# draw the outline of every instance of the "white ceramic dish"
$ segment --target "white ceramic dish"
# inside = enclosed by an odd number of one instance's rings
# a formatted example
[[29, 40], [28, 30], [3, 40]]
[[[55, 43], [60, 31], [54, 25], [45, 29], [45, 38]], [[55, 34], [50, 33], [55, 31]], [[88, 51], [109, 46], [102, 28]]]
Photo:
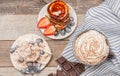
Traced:
[[[49, 62], [52, 56], [52, 53], [50, 48], [47, 42], [40, 36], [33, 34], [27, 34], [29, 35], [25, 35], [20, 37], [15, 41], [11, 47], [12, 50], [10, 52], [10, 58], [14, 67], [21, 72], [25, 74], [31, 74], [39, 72], [45, 68], [45, 67]], [[31, 70], [27, 71], [28, 68], [27, 61], [23, 63], [18, 62], [18, 59], [22, 56], [20, 55], [24, 56], [23, 55], [28, 55], [28, 56], [25, 56], [28, 58], [29, 57], [28, 53], [29, 54], [32, 55], [29, 53], [31, 53], [29, 50], [25, 52], [21, 51], [23, 53], [19, 53], [17, 52], [21, 50], [15, 50], [19, 48], [19, 44], [20, 45], [24, 43], [24, 45], [27, 41], [28, 43], [31, 42], [36, 43], [36, 39], [42, 39], [43, 41], [43, 43], [41, 43], [45, 46], [44, 51], [45, 49], [45, 54], [44, 55], [40, 55], [40, 57], [38, 53], [39, 58], [44, 60], [39, 61], [37, 60], [35, 61], [38, 61], [39, 65], [41, 66], [36, 69], [39, 71], [35, 72], [37, 71], [34, 72], [34, 71], [36, 68], [35, 68], [30, 71]], [[39, 50], [34, 50], [37, 52]], [[32, 57], [34, 56], [31, 56], [31, 58]], [[25, 48], [27, 48], [26, 46]], [[35, 54], [37, 55], [36, 53]]]
[[[69, 36], [73, 33], [77, 26], [77, 16], [75, 10], [68, 4], [66, 4], [70, 7], [69, 8], [70, 17], [73, 17], [74, 18], [74, 22], [75, 22], [74, 26], [71, 27], [71, 32], [70, 33], [66, 33], [64, 36], [60, 35], [56, 36], [52, 35], [53, 36], [45, 36], [50, 38], [53, 39], [63, 39]], [[46, 17], [44, 16], [48, 15], [47, 10], [47, 8], [49, 4], [48, 4], [44, 6], [39, 13], [38, 18], [38, 22], [42, 17]], [[45, 29], [40, 29], [42, 33], [43, 33]]]

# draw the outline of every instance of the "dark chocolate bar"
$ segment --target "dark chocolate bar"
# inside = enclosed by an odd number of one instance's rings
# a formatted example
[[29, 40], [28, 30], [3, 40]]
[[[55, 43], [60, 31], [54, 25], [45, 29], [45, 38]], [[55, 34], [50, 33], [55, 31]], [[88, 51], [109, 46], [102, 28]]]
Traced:
[[52, 74], [52, 73], [47, 76], [78, 76], [83, 72], [85, 71], [84, 65], [80, 63], [72, 62], [67, 61], [64, 57], [61, 57], [56, 60], [59, 65], [61, 66], [61, 70], [57, 70], [57, 73], [56, 74]]
[[64, 57], [61, 57], [56, 60], [57, 62], [61, 67], [63, 71], [64, 74], [65, 72], [65, 76], [78, 76], [83, 72], [84, 72], [85, 69], [83, 64], [74, 62], [70, 62], [65, 59]]

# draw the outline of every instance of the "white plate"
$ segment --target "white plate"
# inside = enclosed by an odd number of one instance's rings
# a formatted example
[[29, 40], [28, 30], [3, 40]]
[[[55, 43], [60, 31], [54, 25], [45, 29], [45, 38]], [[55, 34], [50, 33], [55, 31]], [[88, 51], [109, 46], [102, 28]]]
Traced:
[[[45, 40], [46, 39], [44, 39], [40, 36], [33, 34], [26, 34], [28, 35], [24, 35], [20, 37], [15, 41], [11, 47], [11, 48], [15, 48], [17, 45], [19, 47], [20, 44], [26, 42], [31, 42], [29, 41], [35, 42], [37, 38], [38, 40], [39, 38], [43, 40], [43, 44], [45, 45], [45, 51], [46, 49], [45, 53], [46, 52], [50, 55], [45, 59], [44, 57], [46, 56], [43, 55], [39, 57], [43, 59], [44, 59], [41, 63], [39, 61], [39, 64], [42, 64], [40, 68], [38, 69], [43, 70], [45, 67], [49, 62], [52, 56], [52, 53], [50, 48], [48, 44]], [[17, 59], [19, 59], [20, 56], [18, 52], [13, 52], [15, 53], [10, 53], [10, 58], [14, 67], [20, 71], [22, 70], [20, 69], [25, 69], [27, 66], [27, 64], [22, 65], [24, 64], [23, 63], [19, 63], [18, 64]], [[33, 73], [30, 72], [25, 72], [31, 74]], [[18, 51], [19, 51], [19, 50], [18, 49]], [[32, 68], [32, 70], [33, 70], [33, 69]]]
[[[69, 8], [70, 17], [73, 17], [74, 18], [74, 22], [75, 22], [74, 26], [71, 27], [71, 32], [69, 33], [67, 33], [63, 36], [59, 34], [58, 36], [53, 36], [55, 35], [49, 36], [45, 36], [50, 38], [53, 39], [63, 39], [69, 36], [73, 33], [76, 28], [77, 24], [77, 16], [75, 10], [68, 4], [66, 4], [70, 7]], [[47, 8], [49, 4], [48, 4], [44, 6], [39, 13], [38, 17], [38, 21], [43, 17], [45, 17], [45, 15], [48, 15], [47, 10]], [[43, 33], [45, 29], [40, 29], [42, 33]]]

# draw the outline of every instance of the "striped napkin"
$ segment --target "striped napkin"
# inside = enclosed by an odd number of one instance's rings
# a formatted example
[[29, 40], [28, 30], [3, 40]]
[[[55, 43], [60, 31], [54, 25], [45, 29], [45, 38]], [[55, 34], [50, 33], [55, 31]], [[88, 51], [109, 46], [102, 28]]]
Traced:
[[81, 32], [92, 29], [98, 31], [102, 33], [106, 36], [109, 41], [110, 45], [110, 52], [114, 54], [114, 57], [105, 61], [102, 63], [98, 65], [92, 66], [86, 66], [86, 71], [81, 74], [80, 76], [120, 76], [120, 0], [105, 0], [103, 3], [96, 7], [91, 8], [87, 11], [84, 23], [77, 28], [77, 29], [71, 37], [70, 41], [69, 42], [64, 50], [61, 55], [67, 59], [68, 60], [74, 62], [79, 62], [75, 57], [73, 53], [73, 48], [74, 42], [77, 37]]

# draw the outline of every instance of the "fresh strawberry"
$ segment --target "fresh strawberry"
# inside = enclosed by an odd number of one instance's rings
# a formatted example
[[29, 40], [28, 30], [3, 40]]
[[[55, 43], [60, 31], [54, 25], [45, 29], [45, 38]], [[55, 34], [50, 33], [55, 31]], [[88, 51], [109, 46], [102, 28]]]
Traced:
[[50, 36], [55, 34], [56, 30], [55, 26], [51, 25], [53, 26], [48, 26], [44, 32], [45, 37], [46, 36]]
[[40, 19], [37, 25], [38, 28], [45, 28], [51, 25], [49, 19], [46, 17], [44, 17]]

